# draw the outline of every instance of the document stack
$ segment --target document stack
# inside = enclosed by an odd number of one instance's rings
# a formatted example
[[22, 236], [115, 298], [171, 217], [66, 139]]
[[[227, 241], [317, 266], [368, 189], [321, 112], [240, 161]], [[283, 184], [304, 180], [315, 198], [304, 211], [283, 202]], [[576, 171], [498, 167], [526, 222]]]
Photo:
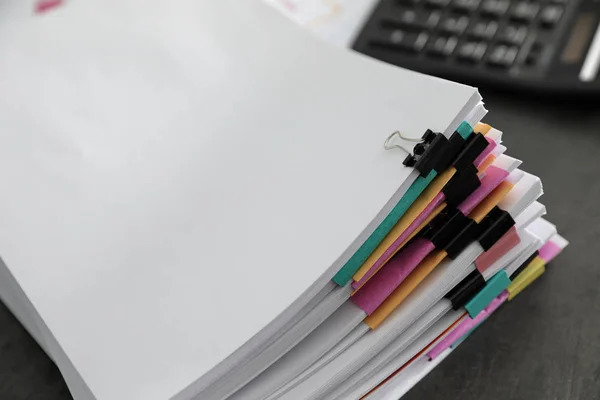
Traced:
[[482, 122], [487, 112], [477, 89], [394, 67], [319, 41], [259, 0], [109, 0], [58, 2], [53, 7], [35, 8], [21, 0], [3, 3], [0, 19], [0, 133], [0, 182], [4, 190], [0, 200], [0, 297], [59, 368], [75, 400], [131, 400], [398, 399], [456, 348], [473, 330], [535, 280], [568, 243], [543, 216], [541, 180], [523, 170], [521, 161], [508, 156], [501, 131]]

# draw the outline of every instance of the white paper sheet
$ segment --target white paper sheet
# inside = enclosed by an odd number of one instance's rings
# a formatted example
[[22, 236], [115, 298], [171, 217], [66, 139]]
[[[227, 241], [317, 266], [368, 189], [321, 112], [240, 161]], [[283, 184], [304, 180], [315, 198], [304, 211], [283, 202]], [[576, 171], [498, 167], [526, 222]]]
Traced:
[[[383, 139], [396, 128], [415, 138], [428, 128], [450, 133], [461, 121], [455, 116], [481, 99], [474, 89], [395, 68], [319, 42], [258, 1], [208, 0], [92, 0], [70, 2], [41, 16], [30, 14], [28, 18], [2, 19], [0, 26], [0, 181], [4, 190], [0, 203], [0, 255], [66, 354], [98, 400], [168, 399], [207, 372], [279, 316], [301, 308], [322, 286], [310, 286], [321, 277], [324, 283], [364, 239], [362, 233], [410, 172], [401, 166], [402, 154], [383, 151]], [[197, 391], [207, 382], [200, 381], [192, 390]]]

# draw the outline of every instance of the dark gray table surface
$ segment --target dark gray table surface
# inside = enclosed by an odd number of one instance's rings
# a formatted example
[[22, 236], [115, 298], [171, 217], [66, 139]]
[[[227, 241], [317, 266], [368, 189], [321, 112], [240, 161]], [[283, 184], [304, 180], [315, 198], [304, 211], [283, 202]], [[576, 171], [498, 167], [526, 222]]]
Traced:
[[[486, 121], [504, 132], [504, 140], [511, 156], [524, 160], [522, 168], [541, 177], [544, 184], [545, 194], [541, 200], [548, 208], [548, 218], [572, 244], [550, 265], [546, 274], [531, 287], [496, 313], [445, 361], [405, 396], [406, 400], [433, 400], [464, 399], [513, 400], [556, 399], [583, 400], [600, 399], [600, 266], [597, 261], [600, 251], [600, 134], [600, 100], [595, 107], [575, 102], [553, 104], [544, 99], [483, 92], [489, 112]], [[57, 369], [5, 307], [0, 302], [0, 400], [70, 400], [70, 395]]]

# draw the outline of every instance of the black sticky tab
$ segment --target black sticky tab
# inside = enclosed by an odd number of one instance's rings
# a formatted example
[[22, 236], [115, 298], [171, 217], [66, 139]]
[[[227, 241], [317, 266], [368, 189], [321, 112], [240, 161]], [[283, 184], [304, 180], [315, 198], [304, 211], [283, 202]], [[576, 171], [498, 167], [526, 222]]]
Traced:
[[466, 145], [462, 151], [458, 155], [452, 164], [458, 170], [463, 169], [473, 164], [475, 160], [485, 149], [489, 144], [485, 136], [480, 133], [476, 133], [471, 135], [468, 140]]
[[511, 279], [519, 275], [539, 254], [539, 251], [536, 250], [530, 257], [513, 272], [510, 277]]
[[468, 222], [463, 228], [462, 230], [455, 235], [445, 248], [447, 254], [450, 259], [456, 259], [460, 254], [467, 246], [475, 241], [479, 235], [480, 229], [477, 223], [471, 219], [467, 218]]
[[471, 220], [464, 216], [459, 210], [446, 208], [442, 212], [431, 221], [426, 231], [424, 231], [424, 236], [432, 242], [437, 249], [445, 249], [454, 238], [468, 225]]
[[462, 202], [476, 189], [481, 185], [481, 183], [477, 174], [477, 170], [472, 163], [471, 166], [457, 172], [445, 186], [442, 190], [445, 196], [445, 201], [448, 206], [454, 208], [458, 206]]
[[467, 142], [459, 133], [455, 131], [450, 137], [446, 146], [443, 152], [439, 153], [436, 157], [436, 161], [435, 165], [433, 169], [440, 173], [444, 171], [450, 167], [452, 163], [460, 153], [465, 147]]
[[486, 282], [482, 275], [476, 269], [464, 279], [455, 287], [449, 292], [445, 296], [452, 304], [454, 310], [457, 310], [462, 307], [480, 291], [485, 286]]
[[479, 238], [477, 239], [485, 251], [489, 250], [503, 235], [515, 225], [515, 222], [510, 214], [496, 206], [482, 220], [479, 225], [481, 229]]

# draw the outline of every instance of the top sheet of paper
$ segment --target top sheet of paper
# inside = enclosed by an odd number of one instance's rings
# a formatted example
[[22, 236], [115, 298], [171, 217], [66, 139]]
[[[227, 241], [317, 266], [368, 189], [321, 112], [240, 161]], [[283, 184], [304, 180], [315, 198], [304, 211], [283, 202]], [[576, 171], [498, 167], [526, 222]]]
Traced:
[[318, 41], [265, 4], [254, 0], [92, 0], [68, 2], [41, 15], [9, 13], [0, 18], [0, 186], [0, 254], [98, 400], [166, 400], [200, 377], [276, 317], [323, 274], [332, 275], [342, 253], [378, 213], [410, 171], [402, 166], [403, 153], [383, 150], [384, 139], [395, 129], [416, 138], [428, 128], [441, 131], [458, 127], [457, 113], [478, 94], [475, 89], [391, 67]]

